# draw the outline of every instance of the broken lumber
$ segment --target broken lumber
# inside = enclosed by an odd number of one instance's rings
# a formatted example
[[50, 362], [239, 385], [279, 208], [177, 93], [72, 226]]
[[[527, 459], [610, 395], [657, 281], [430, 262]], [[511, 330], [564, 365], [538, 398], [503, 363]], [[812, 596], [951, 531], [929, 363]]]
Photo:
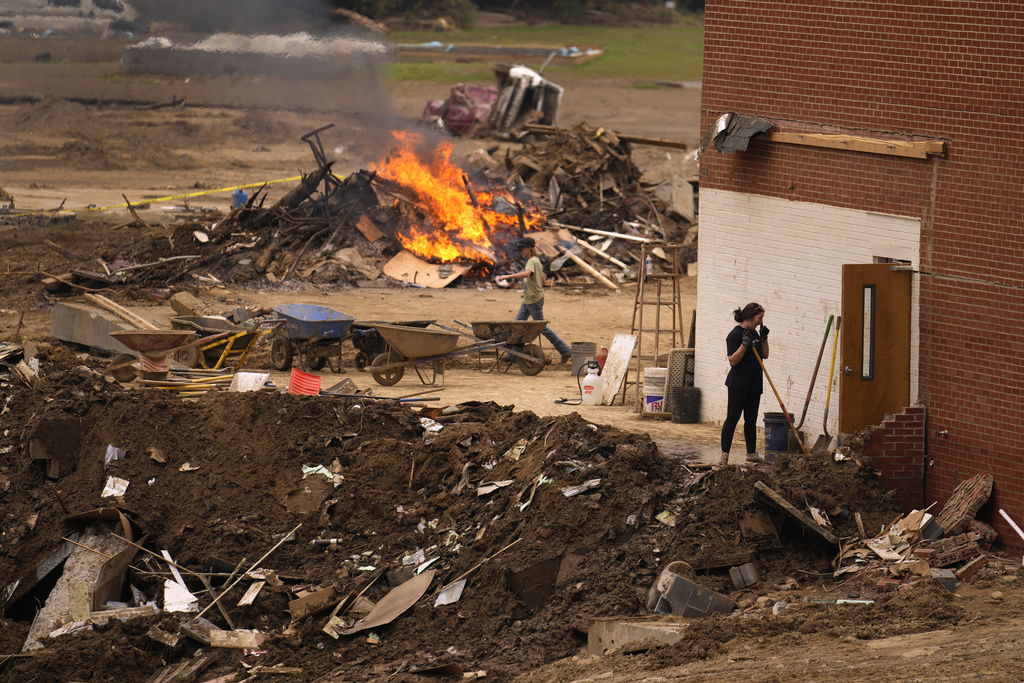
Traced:
[[155, 330], [160, 329], [156, 325], [101, 295], [93, 294], [85, 294], [86, 300], [103, 309], [116, 315], [131, 324], [136, 326], [137, 329], [150, 330]]
[[[623, 134], [616, 131], [606, 131], [612, 133], [621, 141], [630, 143], [681, 149], [689, 149], [688, 144], [682, 141], [667, 140], [659, 138]], [[527, 131], [542, 135], [550, 135], [556, 133], [558, 130], [557, 126], [537, 124], [527, 124], [525, 127]]]
[[580, 257], [575, 254], [570, 250], [563, 250], [563, 253], [596, 279], [602, 284], [614, 291], [618, 291], [618, 286], [613, 282], [599, 272], [592, 266]]
[[754, 485], [755, 489], [766, 497], [777, 506], [798, 521], [831, 543], [839, 544], [839, 539], [834, 533], [818, 524], [812, 519], [783, 498], [780, 494], [775, 491], [762, 482], [759, 481]]

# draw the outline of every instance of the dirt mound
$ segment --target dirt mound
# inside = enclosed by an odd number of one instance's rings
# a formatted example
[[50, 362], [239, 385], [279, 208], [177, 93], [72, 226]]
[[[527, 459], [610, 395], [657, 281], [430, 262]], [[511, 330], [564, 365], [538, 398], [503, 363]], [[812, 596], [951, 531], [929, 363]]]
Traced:
[[[762, 480], [798, 501], [831, 508], [839, 535], [850, 531], [842, 510], [862, 510], [869, 525], [895, 515], [870, 472], [850, 462], [792, 459], [774, 472], [732, 467], [699, 476], [660, 454], [651, 438], [593, 424], [578, 415], [545, 418], [492, 403], [462, 404], [447, 415], [430, 408], [441, 430], [427, 428], [424, 416], [389, 401], [308, 398], [275, 393], [215, 394], [188, 401], [154, 389], [127, 391], [86, 366], [75, 354], [56, 346], [42, 355], [43, 385], [36, 390], [8, 388], [0, 450], [0, 473], [10, 485], [0, 495], [6, 513], [0, 575], [26, 579], [74, 528], [63, 508], [75, 513], [115, 504], [99, 494], [110, 475], [131, 481], [118, 507], [130, 514], [152, 550], [167, 549], [179, 564], [199, 572], [216, 558], [231, 566], [258, 558], [301, 522], [295, 542], [283, 544], [264, 564], [291, 582], [263, 593], [251, 607], [231, 608], [238, 628], [256, 628], [270, 635], [259, 663], [303, 667], [302, 681], [332, 671], [351, 681], [448, 661], [504, 679], [576, 653], [593, 618], [643, 615], [647, 589], [664, 563], [730, 553], [742, 546], [735, 518], [756, 505], [753, 484]], [[324, 619], [315, 617], [287, 632], [287, 607], [300, 587], [335, 586], [341, 594], [368, 586], [368, 567], [401, 570], [403, 559], [420, 550], [438, 572], [432, 591], [469, 571], [469, 582], [459, 602], [438, 608], [426, 599], [389, 626], [374, 631], [381, 639], [371, 648], [362, 637], [333, 639], [318, 630]], [[49, 640], [44, 654], [7, 665], [15, 679], [75, 680], [76, 667], [103, 672], [104, 681], [154, 672], [168, 653], [144, 634], [155, 621], [174, 632], [181, 617], [167, 614]], [[796, 572], [827, 573], [834, 548], [793, 525], [782, 523], [782, 548], [759, 553], [766, 587]], [[30, 459], [29, 443], [54, 425], [80, 424], [82, 433], [62, 459], [62, 478], [48, 483], [42, 461]], [[47, 599], [41, 588], [8, 607], [3, 652], [17, 652], [23, 643], [36, 602]], [[161, 580], [139, 555], [128, 580], [152, 598], [161, 595]], [[698, 581], [711, 589], [727, 589], [727, 571], [712, 568], [698, 572]], [[303, 466], [321, 466], [341, 475], [336, 488], [320, 474], [304, 481]], [[125, 450], [127, 457], [104, 464], [108, 444]], [[600, 484], [571, 498], [564, 489], [594, 480]], [[376, 601], [389, 590], [382, 578], [365, 595]], [[218, 665], [232, 666], [230, 650], [214, 650]], [[338, 546], [310, 545], [315, 538], [341, 538]], [[655, 519], [666, 510], [676, 518], [674, 528]], [[493, 492], [477, 495], [478, 484], [497, 481]]]

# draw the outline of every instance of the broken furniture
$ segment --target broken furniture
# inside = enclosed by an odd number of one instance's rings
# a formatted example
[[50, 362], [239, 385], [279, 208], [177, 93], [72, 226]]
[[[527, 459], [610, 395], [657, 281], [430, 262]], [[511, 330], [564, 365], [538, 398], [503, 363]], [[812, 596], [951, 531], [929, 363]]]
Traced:
[[498, 99], [492, 107], [489, 122], [498, 134], [507, 133], [521, 121], [551, 125], [556, 125], [564, 91], [562, 87], [544, 79], [541, 73], [523, 65], [495, 64], [494, 69], [499, 85]]

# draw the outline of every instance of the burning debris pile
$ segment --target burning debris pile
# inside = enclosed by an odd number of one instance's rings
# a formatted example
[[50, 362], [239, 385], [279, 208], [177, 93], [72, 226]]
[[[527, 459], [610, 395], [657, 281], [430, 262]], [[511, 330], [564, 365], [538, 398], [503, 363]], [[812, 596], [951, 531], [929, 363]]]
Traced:
[[[852, 538], [886, 525], [897, 516], [870, 469], [851, 459], [840, 462], [790, 455], [773, 470], [730, 467], [715, 471], [692, 470], [663, 456], [650, 438], [590, 423], [578, 415], [546, 418], [485, 402], [414, 411], [388, 402], [299, 397], [275, 393], [219, 393], [189, 402], [159, 391], [126, 391], [57, 346], [40, 354], [41, 376], [36, 389], [9, 387], [0, 446], [0, 499], [6, 512], [0, 554], [5, 625], [0, 652], [25, 654], [0, 660], [10, 680], [81, 680], [100, 671], [106, 680], [179, 680], [183, 670], [205, 671], [206, 680], [262, 667], [281, 680], [373, 680], [437, 669], [504, 680], [577, 653], [601, 618], [650, 615], [650, 588], [656, 581], [654, 612], [674, 611], [679, 588], [687, 581], [733, 610], [727, 620], [714, 622], [724, 641], [735, 631], [772, 637], [799, 612], [823, 629], [864, 634], [872, 623], [887, 635], [924, 629], [919, 613], [900, 615], [885, 607], [905, 599], [880, 593], [871, 569], [833, 579], [834, 545], [776, 502], [792, 500], [821, 511], [837, 537]], [[944, 609], [929, 615], [928, 629], [960, 619], [950, 593], [919, 592]], [[47, 478], [46, 458], [61, 458], [60, 478]], [[840, 598], [852, 601], [846, 612], [827, 611]]]
[[[596, 281], [609, 286], [634, 279], [639, 259], [638, 242], [670, 242], [683, 231], [667, 214], [665, 203], [643, 185], [640, 172], [631, 160], [629, 146], [610, 133], [579, 126], [497, 161], [480, 152], [486, 159], [479, 171], [465, 170], [454, 162], [450, 142], [433, 140], [418, 132], [394, 132], [394, 150], [383, 160], [342, 179], [334, 174], [315, 133], [306, 136], [319, 167], [270, 206], [263, 187], [221, 219], [210, 223], [192, 221], [179, 224], [168, 241], [147, 242], [106, 273], [69, 272], [46, 281], [51, 291], [66, 290], [69, 282], [93, 288], [126, 282], [144, 285], [176, 284], [188, 276], [238, 284], [268, 280], [352, 284], [384, 275], [412, 282], [402, 271], [410, 261], [418, 272], [436, 271], [441, 287], [463, 277], [489, 277], [519, 255], [513, 245], [524, 232], [538, 237], [540, 255], [554, 261], [571, 251], [574, 260], [555, 275], [565, 282]], [[585, 260], [591, 256], [601, 259], [595, 267]]]

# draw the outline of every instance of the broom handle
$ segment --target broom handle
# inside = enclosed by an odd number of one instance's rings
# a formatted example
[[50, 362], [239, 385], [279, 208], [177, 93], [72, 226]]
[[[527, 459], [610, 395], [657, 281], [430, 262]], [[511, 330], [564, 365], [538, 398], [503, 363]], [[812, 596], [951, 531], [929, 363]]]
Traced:
[[773, 383], [767, 370], [764, 365], [759, 353], [753, 345], [749, 347], [754, 353], [756, 358], [776, 397], [783, 412], [783, 414], [789, 427], [795, 436], [805, 456], [810, 456], [804, 445], [799, 435], [782, 400]]

